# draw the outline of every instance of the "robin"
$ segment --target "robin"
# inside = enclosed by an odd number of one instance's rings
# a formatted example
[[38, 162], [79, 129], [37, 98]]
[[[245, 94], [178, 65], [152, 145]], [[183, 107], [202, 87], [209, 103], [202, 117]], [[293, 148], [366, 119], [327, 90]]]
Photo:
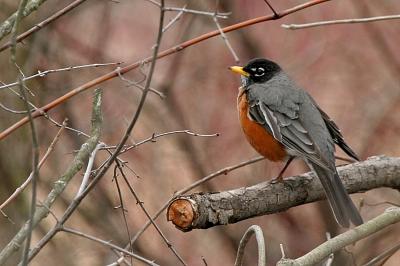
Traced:
[[338, 223], [342, 226], [348, 228], [350, 223], [360, 225], [363, 221], [357, 209], [345, 189], [336, 170], [334, 153], [336, 144], [347, 154], [354, 159], [359, 160], [354, 151], [346, 144], [338, 127], [318, 105], [308, 93], [296, 85], [294, 81], [276, 63], [266, 59], [257, 58], [250, 61], [243, 67], [234, 66], [229, 69], [242, 75], [242, 85], [239, 89], [238, 104], [239, 120], [247, 139], [256, 151], [271, 161], [283, 161], [287, 163], [278, 176], [277, 180], [282, 182], [282, 175], [292, 160], [296, 157], [301, 157], [318, 177], [324, 189], [331, 208]]

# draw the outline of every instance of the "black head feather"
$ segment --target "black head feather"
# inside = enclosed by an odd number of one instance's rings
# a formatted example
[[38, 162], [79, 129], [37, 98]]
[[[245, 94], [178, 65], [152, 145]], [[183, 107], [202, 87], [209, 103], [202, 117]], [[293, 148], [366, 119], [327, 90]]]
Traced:
[[243, 69], [245, 72], [249, 73], [249, 78], [251, 82], [258, 83], [262, 83], [267, 81], [273, 77], [273, 76], [281, 70], [280, 66], [274, 62], [266, 59], [260, 58], [256, 58], [251, 60], [250, 60]]

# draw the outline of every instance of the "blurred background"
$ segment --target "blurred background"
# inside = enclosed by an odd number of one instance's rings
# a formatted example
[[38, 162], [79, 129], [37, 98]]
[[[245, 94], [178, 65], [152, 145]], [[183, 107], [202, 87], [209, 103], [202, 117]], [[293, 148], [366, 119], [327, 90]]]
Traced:
[[[332, 1], [309, 8], [275, 21], [265, 22], [231, 32], [227, 36], [242, 65], [253, 57], [265, 57], [278, 62], [293, 79], [313, 96], [319, 104], [338, 124], [347, 142], [363, 160], [374, 155], [398, 156], [400, 152], [400, 50], [400, 21], [394, 20], [363, 24], [336, 25], [293, 31], [282, 28], [280, 24], [303, 23], [326, 20], [400, 14], [400, 4], [397, 0]], [[236, 100], [239, 77], [226, 70], [228, 66], [237, 64], [221, 37], [217, 36], [158, 61], [151, 87], [166, 95], [164, 99], [153, 93], [149, 94], [142, 113], [130, 139], [133, 143], [160, 133], [176, 130], [188, 130], [203, 134], [221, 133], [218, 137], [197, 137], [181, 134], [166, 136], [132, 150], [122, 156], [139, 177], [127, 170], [128, 177], [150, 214], [154, 214], [176, 191], [217, 170], [258, 156], [244, 138], [237, 119]], [[29, 37], [20, 45], [18, 61], [26, 76], [44, 70], [95, 63], [124, 62], [123, 65], [141, 60], [151, 55], [158, 24], [159, 8], [148, 1], [104, 1], [87, 1], [73, 11]], [[235, 224], [183, 233], [167, 222], [164, 213], [157, 221], [161, 229], [189, 265], [209, 265], [233, 265], [239, 240], [250, 225], [256, 224], [262, 227], [267, 244], [268, 266], [275, 263], [282, 257], [278, 244], [283, 244], [287, 257], [297, 258], [326, 240], [326, 232], [336, 235], [340, 233], [326, 202], [300, 206], [282, 213], [254, 218]], [[128, 237], [119, 205], [118, 193], [110, 170], [69, 220], [67, 226], [122, 246], [126, 245]], [[61, 232], [32, 260], [32, 265], [106, 265], [116, 260], [117, 256], [107, 248], [91, 241]], [[103, 108], [104, 120], [101, 140], [110, 145], [118, 144], [137, 106], [142, 92], [118, 77], [99, 86], [104, 89]], [[31, 171], [31, 140], [29, 127], [25, 125], [0, 142], [0, 199], [1, 203], [24, 181]], [[82, 84], [115, 68], [109, 66], [56, 73], [26, 83], [34, 95], [29, 99], [38, 106], [42, 106]], [[64, 131], [53, 152], [40, 171], [38, 201], [45, 199], [54, 182], [70, 164], [76, 151], [87, 138], [70, 131]], [[275, 177], [284, 164], [261, 161], [217, 178], [199, 187], [194, 191], [219, 191], [252, 185]], [[394, 245], [399, 241], [400, 225], [395, 225], [349, 247], [335, 257], [334, 265], [360, 265]], [[163, 36], [161, 50], [216, 29], [212, 16], [185, 14]], [[68, 118], [70, 127], [89, 133], [92, 96], [91, 89], [48, 112], [59, 123]], [[0, 217], [0, 249], [8, 243], [28, 217], [30, 192], [29, 188], [3, 210], [13, 221]], [[150, 227], [135, 243], [133, 251], [162, 265], [180, 265], [154, 228]], [[264, 1], [219, 1], [218, 12], [231, 12], [228, 19], [218, 19], [222, 27], [271, 13]], [[383, 188], [351, 196], [356, 203], [364, 202], [361, 213], [365, 221], [375, 217], [388, 207], [387, 200], [399, 204], [400, 199], [398, 191]], [[125, 185], [121, 187], [130, 234], [134, 235], [148, 220]], [[21, 33], [71, 2], [60, 0], [47, 2], [22, 22]], [[36, 123], [42, 156], [59, 129], [44, 118], [37, 118]], [[76, 176], [52, 208], [54, 214], [60, 217], [76, 193], [83, 173]], [[0, 82], [9, 83], [16, 81], [17, 71], [10, 63], [10, 51], [0, 52]], [[212, 12], [216, 11], [216, 1], [166, 1], [166, 6], [179, 7], [187, 4], [187, 8]], [[0, 90], [0, 103], [14, 110], [23, 110], [24, 106], [20, 99], [8, 90]], [[0, 109], [0, 131], [4, 130], [24, 116]], [[54, 225], [55, 220], [49, 215], [34, 232], [33, 245]], [[18, 1], [2, 0], [0, 4], [0, 22], [16, 10]], [[251, 241], [246, 250], [245, 265], [255, 265], [257, 260], [256, 241]], [[271, 1], [272, 5], [278, 12], [306, 1]], [[309, 171], [299, 159], [286, 172], [286, 177]], [[137, 69], [123, 76], [132, 81], [144, 79], [142, 72]], [[109, 155], [103, 151], [96, 156], [95, 170]], [[384, 265], [398, 265], [400, 255], [398, 251]], [[178, 12], [166, 12], [166, 23], [176, 16]], [[8, 263], [15, 265], [20, 259], [19, 251]], [[8, 36], [0, 44], [7, 42]]]

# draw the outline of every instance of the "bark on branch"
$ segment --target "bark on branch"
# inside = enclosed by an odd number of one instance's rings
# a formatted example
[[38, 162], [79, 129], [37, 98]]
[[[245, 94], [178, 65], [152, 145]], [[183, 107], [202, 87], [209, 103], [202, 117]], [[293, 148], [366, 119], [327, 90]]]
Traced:
[[[167, 215], [168, 221], [172, 221], [177, 228], [184, 231], [189, 231], [193, 229], [205, 229], [213, 226], [234, 223], [253, 217], [284, 211], [292, 207], [325, 199], [324, 191], [318, 179], [314, 178], [314, 174], [310, 172], [302, 175], [285, 178], [284, 183], [275, 183], [265, 182], [249, 187], [244, 187], [228, 191], [205, 193], [199, 193], [178, 197], [173, 200], [168, 208]], [[383, 187], [390, 187], [396, 189], [400, 189], [400, 158], [382, 156], [370, 157], [365, 161], [352, 164], [341, 167], [338, 167], [338, 172], [341, 177], [344, 184], [349, 193], [353, 193], [362, 192], [376, 188]]]

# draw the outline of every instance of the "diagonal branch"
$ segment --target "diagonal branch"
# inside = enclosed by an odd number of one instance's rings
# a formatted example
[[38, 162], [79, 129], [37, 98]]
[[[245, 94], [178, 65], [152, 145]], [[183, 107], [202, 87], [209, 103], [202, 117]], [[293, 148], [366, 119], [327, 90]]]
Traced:
[[[193, 229], [205, 229], [210, 227], [238, 222], [252, 217], [275, 213], [284, 211], [292, 207], [325, 199], [324, 191], [320, 182], [311, 172], [303, 175], [288, 178], [282, 183], [278, 183], [264, 182], [250, 187], [246, 187], [223, 192], [199, 193], [177, 197], [170, 205], [168, 209], [168, 220], [172, 221], [178, 229], [185, 231], [189, 231]], [[383, 187], [388, 187], [400, 189], [400, 158], [380, 156], [370, 158], [365, 161], [344, 166], [338, 168], [338, 172], [342, 179], [344, 185], [349, 193], [362, 192], [376, 188]]]
[[[50, 23], [62, 16], [81, 4], [82, 3], [86, 1], [87, 0], [76, 0], [67, 6], [57, 12], [51, 16], [39, 23], [35, 25], [35, 26], [21, 34], [16, 38], [16, 42], [18, 43], [20, 42], [35, 32], [38, 31]], [[11, 42], [9, 41], [1, 46], [0, 49], [0, 53], [11, 46]]]
[[327, 241], [303, 256], [299, 258], [295, 259], [282, 259], [276, 264], [279, 266], [289, 266], [312, 265], [316, 265], [331, 254], [347, 246], [375, 233], [392, 224], [400, 222], [400, 208], [396, 207], [392, 207], [387, 209], [384, 213], [373, 219], [355, 228], [337, 236]]
[[[96, 146], [100, 136], [102, 120], [101, 107], [101, 90], [95, 90], [95, 98], [93, 103], [92, 124], [92, 129], [91, 136], [81, 147], [71, 164], [62, 176], [58, 180], [54, 182], [53, 188], [41, 206], [36, 208], [35, 214], [32, 220], [32, 225], [34, 229], [40, 221], [47, 217], [50, 211], [50, 208], [58, 197], [64, 190], [73, 177], [80, 171], [89, 157], [90, 154]], [[27, 236], [28, 232], [29, 221], [28, 220], [14, 237], [0, 253], [0, 265], [5, 264], [7, 260], [14, 252], [18, 251]]]
[[[17, 18], [17, 12], [15, 12], [8, 18], [3, 22], [0, 25], [0, 40], [2, 39], [11, 32], [13, 26]], [[48, 0], [30, 0], [26, 5], [24, 8], [22, 13], [23, 17], [27, 16], [38, 9], [43, 3], [47, 1]]]
[[[64, 95], [45, 105], [32, 113], [32, 117], [35, 118], [42, 116], [46, 112], [54, 108], [62, 103], [86, 90], [115, 77], [119, 77], [119, 74], [124, 74], [138, 67], [144, 63], [149, 63], [153, 57], [149, 57], [119, 69], [119, 68], [92, 80], [70, 91]], [[279, 19], [283, 17], [318, 4], [326, 2], [331, 0], [313, 0], [279, 12], [277, 16], [273, 14], [259, 17], [251, 19], [226, 27], [222, 29], [222, 32], [226, 33], [252, 25], [267, 21]], [[215, 30], [192, 39], [165, 50], [157, 54], [157, 59], [162, 58], [181, 51], [184, 49], [204, 41], [210, 38], [220, 35], [220, 30]], [[28, 118], [26, 117], [17, 122], [13, 125], [0, 133], [0, 141], [20, 127], [24, 125], [28, 122]]]

